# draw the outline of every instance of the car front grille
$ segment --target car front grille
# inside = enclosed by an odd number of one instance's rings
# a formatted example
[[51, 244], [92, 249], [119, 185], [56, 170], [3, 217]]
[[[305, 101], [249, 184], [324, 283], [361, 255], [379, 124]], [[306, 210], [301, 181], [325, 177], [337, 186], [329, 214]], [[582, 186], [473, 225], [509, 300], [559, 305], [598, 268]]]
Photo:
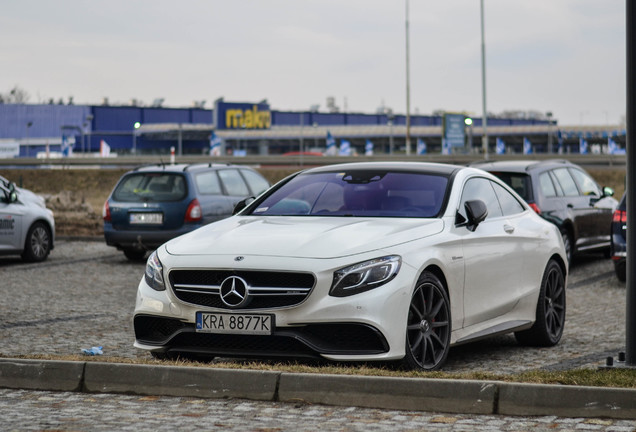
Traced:
[[[310, 293], [315, 284], [315, 276], [310, 273], [282, 272], [278, 271], [244, 271], [222, 270], [172, 270], [169, 274], [169, 280], [171, 288], [176, 297], [187, 303], [208, 307], [224, 309], [262, 309], [294, 306], [304, 301]], [[245, 293], [241, 293], [247, 299], [239, 304], [222, 300], [221, 286], [224, 282], [233, 277], [245, 282]]]

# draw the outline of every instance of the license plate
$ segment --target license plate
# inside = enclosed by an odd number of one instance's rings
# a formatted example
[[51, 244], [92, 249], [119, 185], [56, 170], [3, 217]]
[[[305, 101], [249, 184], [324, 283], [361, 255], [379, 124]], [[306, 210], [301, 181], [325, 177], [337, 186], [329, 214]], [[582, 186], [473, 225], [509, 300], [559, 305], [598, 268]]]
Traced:
[[130, 224], [145, 224], [158, 225], [163, 223], [163, 213], [130, 213], [129, 218], [130, 216]]
[[271, 335], [273, 331], [273, 326], [274, 322], [273, 315], [255, 314], [207, 313], [199, 312], [196, 315], [196, 332], [228, 334], [263, 335]]

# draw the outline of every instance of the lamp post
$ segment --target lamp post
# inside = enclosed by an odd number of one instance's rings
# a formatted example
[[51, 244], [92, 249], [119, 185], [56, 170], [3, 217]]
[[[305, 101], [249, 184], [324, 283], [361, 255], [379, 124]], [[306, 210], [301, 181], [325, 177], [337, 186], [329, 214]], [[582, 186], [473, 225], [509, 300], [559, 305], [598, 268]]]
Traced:
[[473, 137], [473, 121], [471, 117], [466, 117], [464, 121], [466, 126], [468, 127], [468, 135], [467, 140], [468, 148], [468, 152], [472, 153], [473, 140], [472, 135]]
[[482, 77], [482, 110], [483, 114], [482, 123], [483, 132], [482, 139], [482, 146], [484, 154], [484, 158], [487, 160], [489, 158], [488, 153], [488, 144], [487, 121], [486, 92], [486, 75], [485, 56], [485, 52], [484, 7], [484, 1], [481, 0], [480, 4], [481, 18], [481, 55]]
[[140, 128], [141, 124], [140, 122], [135, 122], [133, 126], [134, 126], [133, 133], [133, 144], [132, 153], [135, 154], [136, 154], [137, 134], [137, 130]]
[[30, 127], [34, 124], [32, 123], [34, 122], [30, 121], [26, 123], [26, 137], [25, 144], [27, 147], [27, 154], [28, 156], [29, 149], [28, 145], [29, 143], [29, 135]]
[[547, 112], [546, 115], [548, 119], [548, 138], [547, 140], [548, 152], [550, 155], [553, 151], [553, 147], [552, 128], [552, 116], [553, 116], [552, 112]]
[[410, 52], [409, 43], [409, 0], [405, 0], [407, 5], [405, 6], [406, 12], [405, 27], [406, 37], [406, 144], [406, 156], [410, 155], [411, 151], [410, 126], [411, 124], [410, 113], [410, 65], [409, 50]]

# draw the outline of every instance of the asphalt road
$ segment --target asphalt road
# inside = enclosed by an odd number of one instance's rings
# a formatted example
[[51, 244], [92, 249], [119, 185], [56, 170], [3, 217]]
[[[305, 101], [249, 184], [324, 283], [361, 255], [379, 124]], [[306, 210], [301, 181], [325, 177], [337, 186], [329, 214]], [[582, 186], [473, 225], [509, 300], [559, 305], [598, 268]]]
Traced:
[[[633, 431], [636, 427], [633, 421], [548, 417], [521, 417], [454, 415], [416, 412], [318, 406], [234, 400], [205, 400], [190, 398], [79, 394], [0, 389], [0, 415], [5, 430], [165, 430], [201, 428], [205, 430], [410, 430], [574, 430]], [[0, 257], [0, 278], [3, 294], [0, 298], [0, 357], [43, 354], [59, 355], [78, 354], [83, 349], [101, 345], [105, 356], [132, 358], [149, 358], [148, 353], [134, 349], [131, 322], [137, 286], [145, 265], [128, 262], [121, 253], [98, 242], [60, 240], [48, 261], [37, 264], [23, 264], [18, 258]], [[571, 269], [568, 281], [566, 326], [562, 342], [556, 347], [539, 349], [518, 346], [511, 335], [452, 348], [445, 370], [451, 372], [479, 371], [512, 374], [524, 371], [570, 369], [603, 365], [606, 357], [616, 355], [625, 347], [625, 285], [616, 279], [611, 261], [598, 256], [581, 258]]]

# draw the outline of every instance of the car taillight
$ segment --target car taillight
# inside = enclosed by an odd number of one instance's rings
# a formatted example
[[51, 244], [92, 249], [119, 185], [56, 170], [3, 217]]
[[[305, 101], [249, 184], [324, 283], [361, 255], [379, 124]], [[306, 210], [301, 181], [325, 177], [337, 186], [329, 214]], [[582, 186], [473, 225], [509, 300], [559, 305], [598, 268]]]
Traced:
[[103, 220], [107, 222], [111, 222], [111, 215], [109, 205], [107, 200], [104, 204], [102, 213], [103, 219]]
[[541, 214], [541, 210], [539, 208], [536, 204], [537, 203], [529, 203], [530, 208], [536, 212], [537, 214]]
[[618, 223], [627, 223], [627, 215], [626, 211], [622, 210], [617, 210], [613, 213], [613, 217], [612, 221]]
[[184, 222], [188, 223], [189, 222], [196, 222], [202, 220], [202, 210], [199, 202], [196, 198], [190, 202], [185, 215]]

